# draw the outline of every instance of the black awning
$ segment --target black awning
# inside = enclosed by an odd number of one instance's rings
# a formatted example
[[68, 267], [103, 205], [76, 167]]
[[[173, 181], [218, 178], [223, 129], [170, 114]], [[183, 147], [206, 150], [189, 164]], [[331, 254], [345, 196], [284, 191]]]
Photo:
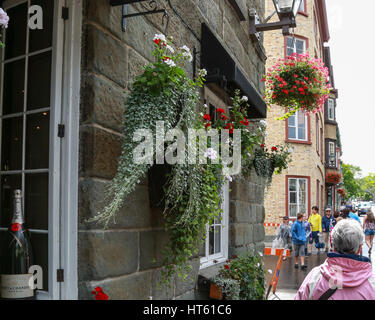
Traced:
[[206, 69], [208, 71], [207, 82], [216, 82], [222, 84], [226, 82], [228, 83], [228, 88], [240, 89], [244, 95], [248, 96], [250, 107], [248, 111], [248, 118], [266, 118], [267, 112], [267, 107], [262, 97], [246, 77], [230, 55], [221, 44], [205, 23], [202, 23], [201, 56], [201, 67]]

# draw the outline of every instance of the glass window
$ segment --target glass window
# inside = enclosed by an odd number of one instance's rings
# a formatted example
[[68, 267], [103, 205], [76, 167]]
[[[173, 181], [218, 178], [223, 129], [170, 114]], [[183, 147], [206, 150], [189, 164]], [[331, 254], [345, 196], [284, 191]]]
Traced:
[[305, 0], [301, 0], [300, 6], [298, 11], [301, 12], [305, 12]]
[[328, 120], [333, 121], [335, 121], [335, 111], [334, 100], [332, 99], [328, 99]]
[[288, 204], [289, 202], [288, 210], [289, 210], [288, 214], [290, 218], [296, 218], [298, 213], [307, 213], [307, 201], [308, 197], [307, 190], [307, 179], [301, 178], [288, 178]]
[[290, 37], [287, 37], [286, 40], [287, 46], [286, 51], [287, 56], [291, 56], [293, 53], [304, 54], [306, 51], [306, 41], [302, 39]]
[[333, 142], [329, 142], [329, 148], [328, 152], [329, 156], [329, 166], [332, 167], [336, 167], [336, 156], [335, 143]]
[[299, 110], [295, 114], [288, 118], [288, 139], [294, 140], [307, 141], [307, 115], [303, 113], [303, 112]]

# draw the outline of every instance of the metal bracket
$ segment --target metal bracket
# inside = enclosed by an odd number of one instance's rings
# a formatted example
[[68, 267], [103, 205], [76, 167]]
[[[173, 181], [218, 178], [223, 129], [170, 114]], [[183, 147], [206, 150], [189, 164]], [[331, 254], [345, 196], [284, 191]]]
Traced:
[[[126, 31], [127, 22], [126, 19], [129, 18], [138, 16], [142, 16], [159, 13], [163, 13], [162, 20], [162, 25], [164, 25], [165, 21], [166, 18], [167, 20], [167, 26], [168, 28], [169, 21], [169, 17], [168, 13], [166, 9], [159, 9], [159, 5], [158, 0], [140, 0], [132, 1], [128, 0], [124, 1], [119, 1], [111, 0], [111, 5], [114, 6], [118, 5], [122, 5], [122, 31]], [[127, 14], [127, 5], [140, 2], [144, 2], [145, 1], [149, 1], [148, 5], [149, 9], [146, 8], [147, 11], [140, 12], [131, 14]]]

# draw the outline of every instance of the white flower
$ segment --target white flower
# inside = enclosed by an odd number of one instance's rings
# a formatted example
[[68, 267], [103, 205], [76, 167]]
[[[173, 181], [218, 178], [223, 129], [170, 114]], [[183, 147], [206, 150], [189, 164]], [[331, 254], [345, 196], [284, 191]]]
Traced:
[[193, 59], [193, 58], [190, 52], [184, 52], [182, 53], [183, 57], [187, 58], [187, 59], [190, 63]]
[[257, 263], [257, 267], [260, 267], [260, 263]]
[[6, 28], [8, 27], [9, 17], [5, 11], [1, 8], [0, 9], [0, 26], [4, 26], [2, 27]]
[[190, 53], [190, 48], [185, 45], [179, 48], [183, 50]]
[[241, 99], [241, 101], [247, 102], [248, 101], [248, 97], [247, 96], [243, 96]]
[[169, 58], [164, 61], [164, 62], [171, 67], [175, 67], [176, 65], [172, 59]]
[[228, 174], [225, 176], [228, 181], [232, 182], [232, 177]]
[[175, 51], [174, 48], [169, 45], [166, 45], [166, 49], [170, 51], [172, 53], [176, 52]]
[[204, 104], [203, 106], [204, 108], [208, 108], [207, 104]]
[[268, 136], [268, 132], [266, 131], [264, 131], [264, 136], [267, 137]]
[[155, 34], [154, 39], [153, 37], [154, 42], [156, 40], [160, 40], [165, 43], [167, 42], [167, 40], [165, 36], [166, 35], [160, 34]]
[[265, 120], [261, 120], [260, 123], [262, 126], [267, 127], [267, 122]]
[[205, 69], [201, 69], [200, 71], [199, 69], [199, 74], [201, 77], [205, 77], [207, 74], [207, 70]]
[[272, 274], [273, 273], [272, 270], [268, 269], [268, 273]]
[[263, 253], [262, 252], [258, 252], [258, 254], [262, 257], [263, 257]]
[[215, 160], [217, 157], [217, 152], [212, 148], [208, 148], [204, 155], [206, 157], [212, 160]]

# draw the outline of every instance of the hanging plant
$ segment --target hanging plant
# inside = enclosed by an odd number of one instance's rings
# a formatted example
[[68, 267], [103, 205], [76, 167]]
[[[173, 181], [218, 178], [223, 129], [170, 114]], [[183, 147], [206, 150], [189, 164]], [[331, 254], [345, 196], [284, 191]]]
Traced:
[[[9, 17], [5, 11], [1, 8], [0, 9], [0, 27], [5, 28], [7, 28], [8, 27]], [[0, 47], [4, 47], [5, 46], [3, 42], [0, 40]], [[1, 39], [1, 33], [0, 35], [0, 39]]]
[[330, 89], [329, 78], [329, 73], [328, 69], [320, 59], [310, 58], [309, 53], [304, 54], [295, 54], [288, 56], [285, 60], [279, 59], [276, 64], [269, 69], [266, 75], [262, 80], [266, 84], [265, 93], [265, 99], [268, 105], [276, 105], [287, 108], [288, 112], [279, 119], [284, 120], [294, 114], [297, 110], [301, 109], [307, 112], [311, 112], [315, 113], [323, 110], [324, 103], [328, 100]]
[[261, 144], [259, 148], [255, 152], [255, 156], [253, 162], [255, 170], [258, 176], [265, 178], [267, 182], [266, 185], [269, 186], [272, 181], [272, 177], [274, 173], [279, 174], [284, 170], [288, 168], [288, 164], [292, 161], [291, 157], [292, 149], [285, 146], [277, 145], [279, 146], [273, 146], [269, 152], [268, 149], [264, 144]]
[[327, 183], [335, 184], [340, 183], [341, 179], [341, 174], [337, 172], [328, 172], [326, 176], [326, 179]]

